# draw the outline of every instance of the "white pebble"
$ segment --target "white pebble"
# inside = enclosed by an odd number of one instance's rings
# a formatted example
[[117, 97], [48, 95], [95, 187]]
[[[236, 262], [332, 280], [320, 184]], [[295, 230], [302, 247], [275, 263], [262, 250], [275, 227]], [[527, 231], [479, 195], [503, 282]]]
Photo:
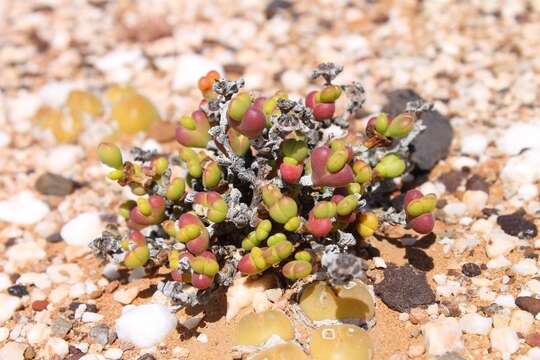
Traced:
[[109, 348], [104, 352], [104, 356], [108, 359], [114, 360], [118, 360], [122, 358], [123, 353], [122, 349], [118, 348]]
[[485, 192], [480, 190], [476, 191], [468, 190], [463, 195], [463, 202], [467, 205], [468, 213], [473, 214], [480, 212], [486, 206], [488, 198], [488, 194]]
[[51, 287], [51, 283], [49, 279], [46, 274], [42, 273], [36, 273], [33, 272], [29, 273], [24, 273], [17, 279], [16, 283], [23, 285], [33, 285], [41, 289], [46, 289]]
[[139, 292], [139, 288], [134, 286], [126, 289], [120, 289], [116, 290], [113, 294], [113, 299], [118, 302], [125, 305], [130, 304], [137, 296]]
[[526, 359], [529, 360], [540, 360], [540, 348], [538, 347], [533, 347], [527, 352]]
[[486, 253], [488, 257], [493, 258], [503, 255], [507, 254], [516, 247], [516, 239], [513, 237], [505, 233], [499, 228], [495, 228], [491, 233], [490, 241], [486, 248]]
[[214, 70], [218, 71], [219, 73], [223, 75], [224, 71], [221, 65], [202, 56], [194, 54], [186, 54], [179, 57], [176, 62], [172, 87], [176, 90], [186, 90], [197, 86], [199, 78], [206, 75], [209, 71]]
[[510, 308], [515, 308], [516, 306], [515, 301], [513, 296], [509, 294], [505, 294], [507, 295], [498, 295], [495, 299], [495, 303], [503, 307]]
[[461, 338], [461, 329], [458, 320], [454, 318], [441, 318], [430, 322], [422, 326], [422, 332], [426, 348], [428, 353], [435, 356], [442, 355], [449, 352], [462, 350], [463, 346], [463, 342]]
[[63, 226], [60, 233], [63, 240], [69, 245], [85, 247], [93, 240], [101, 235], [103, 228], [103, 224], [98, 213], [96, 212], [89, 212], [80, 214], [71, 220]]
[[467, 209], [467, 205], [461, 202], [454, 202], [452, 203], [448, 203], [443, 209], [444, 213], [449, 216], [458, 218], [462, 216], [466, 213]]
[[523, 335], [527, 335], [532, 328], [534, 320], [534, 316], [530, 313], [519, 309], [515, 309], [512, 313], [510, 321], [510, 327], [515, 331]]
[[196, 338], [198, 342], [203, 343], [208, 343], [208, 336], [205, 334], [202, 333], [198, 335], [197, 338]]
[[131, 343], [140, 348], [144, 348], [153, 346], [164, 340], [167, 335], [176, 328], [177, 320], [175, 315], [171, 313], [167, 307], [159, 304], [144, 304], [146, 305], [133, 306], [122, 313], [120, 317], [116, 322], [116, 331], [119, 339]]
[[425, 352], [425, 348], [424, 345], [420, 344], [414, 344], [409, 346], [408, 351], [407, 353], [409, 357], [413, 358], [421, 356]]
[[19, 360], [23, 360], [24, 358], [24, 352], [27, 347], [27, 345], [22, 343], [16, 342], [9, 342], [0, 348], [0, 359]]
[[0, 131], [0, 148], [4, 148], [4, 147], [8, 146], [11, 141], [11, 138], [9, 134], [4, 131]]
[[80, 283], [80, 282], [72, 285], [69, 290], [69, 296], [72, 298], [78, 298], [82, 297], [85, 293], [85, 288], [84, 283]]
[[84, 312], [81, 319], [83, 322], [88, 323], [96, 322], [100, 321], [105, 317], [102, 315], [97, 313], [89, 312]]
[[48, 326], [43, 323], [36, 323], [27, 328], [27, 332], [26, 336], [29, 344], [35, 346], [44, 343], [48, 339], [50, 331]]
[[0, 327], [0, 342], [2, 342], [6, 340], [9, 336], [10, 330], [6, 327]]
[[478, 156], [483, 154], [487, 146], [488, 142], [485, 136], [481, 134], [471, 134], [463, 137], [461, 143], [461, 153], [468, 155], [476, 155]]
[[373, 260], [374, 266], [377, 268], [387, 268], [387, 266], [383, 258], [379, 257], [374, 257]]
[[51, 337], [48, 341], [46, 345], [51, 351], [53, 353], [57, 355], [61, 358], [64, 358], [69, 352], [69, 347], [68, 343], [64, 340], [60, 338], [56, 337]]
[[36, 242], [32, 241], [29, 241], [21, 243], [9, 247], [5, 254], [11, 262], [17, 266], [23, 266], [29, 264], [34, 264], [42, 260], [46, 257], [46, 253]]
[[460, 325], [464, 333], [471, 334], [484, 335], [488, 335], [491, 329], [492, 325], [492, 319], [488, 317], [484, 317], [476, 313], [469, 314], [465, 314], [460, 320]]
[[53, 173], [59, 174], [73, 171], [74, 166], [82, 159], [83, 160], [85, 153], [81, 146], [73, 145], [66, 144], [57, 146], [48, 151], [48, 152], [43, 158], [45, 169]]
[[540, 146], [538, 140], [540, 137], [540, 123], [518, 123], [513, 125], [509, 128], [504, 130], [503, 135], [497, 141], [497, 146], [504, 154], [511, 155], [519, 154], [523, 150], [529, 148], [539, 148]]
[[54, 283], [65, 283], [72, 284], [77, 282], [81, 280], [84, 274], [82, 270], [79, 265], [72, 263], [66, 263], [64, 264], [60, 264], [52, 265], [48, 266], [46, 272], [50, 280]]
[[14, 195], [6, 200], [0, 202], [0, 221], [2, 221], [19, 225], [29, 225], [37, 223], [47, 215], [50, 210], [48, 205], [39, 199], [30, 191], [24, 191]]
[[0, 292], [5, 290], [12, 285], [12, 282], [9, 276], [6, 274], [2, 272], [1, 274], [0, 272]]
[[306, 86], [307, 82], [307, 77], [303, 73], [293, 70], [286, 70], [281, 76], [281, 82], [284, 87], [293, 91], [298, 91], [302, 89]]
[[523, 153], [508, 160], [501, 172], [500, 176], [503, 182], [509, 182], [517, 184], [531, 184], [540, 179], [540, 148], [524, 151]]
[[103, 355], [99, 354], [88, 354], [83, 356], [78, 360], [106, 360], [106, 359]]
[[538, 189], [536, 185], [532, 184], [524, 184], [519, 187], [518, 192], [518, 197], [523, 200], [527, 201], [532, 200], [536, 198], [538, 194]]
[[21, 306], [21, 302], [20, 298], [2, 293], [0, 293], [0, 326], [2, 325], [11, 318], [17, 309]]
[[540, 294], [540, 281], [536, 279], [530, 279], [526, 284], [527, 288], [533, 293], [536, 295]]
[[497, 257], [490, 260], [486, 263], [487, 268], [492, 269], [496, 269], [500, 268], [509, 267], [511, 264], [510, 260], [509, 260], [504, 256], [500, 255], [502, 256], [497, 256]]
[[517, 263], [512, 266], [512, 270], [517, 273], [524, 276], [528, 276], [536, 274], [538, 272], [538, 268], [536, 264], [535, 260], [528, 258], [524, 259], [522, 259]]
[[512, 328], [508, 327], [499, 327], [491, 330], [490, 335], [490, 339], [491, 347], [493, 350], [501, 352], [503, 356], [507, 356], [516, 352], [519, 348], [519, 339], [516, 333]]

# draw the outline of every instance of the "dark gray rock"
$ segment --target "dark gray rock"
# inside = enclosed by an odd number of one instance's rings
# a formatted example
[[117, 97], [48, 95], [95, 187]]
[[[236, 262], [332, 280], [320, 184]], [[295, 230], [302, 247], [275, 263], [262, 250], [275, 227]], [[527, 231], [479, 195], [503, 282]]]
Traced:
[[525, 210], [521, 209], [511, 214], [498, 216], [497, 223], [502, 229], [507, 234], [521, 238], [532, 238], [537, 236], [538, 232], [536, 225], [532, 222], [528, 220], [524, 217], [526, 215]]
[[406, 312], [418, 306], [431, 304], [435, 302], [435, 294], [427, 282], [426, 275], [424, 271], [417, 270], [410, 265], [398, 266], [391, 264], [384, 271], [384, 280], [375, 285], [375, 292], [388, 307], [399, 312]]
[[75, 190], [76, 186], [75, 182], [62, 176], [47, 172], [39, 177], [36, 182], [35, 186], [37, 191], [44, 195], [65, 196], [71, 194]]
[[462, 267], [462, 272], [465, 276], [470, 277], [475, 277], [481, 274], [481, 267], [474, 263], [464, 263]]
[[[447, 157], [453, 137], [453, 131], [448, 118], [437, 111], [430, 111], [422, 114], [421, 119], [427, 128], [415, 138], [411, 145], [412, 155], [411, 160], [418, 169], [426, 171], [432, 169], [437, 162]], [[404, 111], [408, 101], [423, 100], [417, 93], [410, 89], [400, 89], [388, 93], [388, 103], [383, 107], [382, 111], [394, 116]]]
[[9, 287], [7, 290], [10, 295], [18, 297], [22, 297], [26, 295], [29, 295], [29, 293], [27, 289], [24, 285], [17, 284]]

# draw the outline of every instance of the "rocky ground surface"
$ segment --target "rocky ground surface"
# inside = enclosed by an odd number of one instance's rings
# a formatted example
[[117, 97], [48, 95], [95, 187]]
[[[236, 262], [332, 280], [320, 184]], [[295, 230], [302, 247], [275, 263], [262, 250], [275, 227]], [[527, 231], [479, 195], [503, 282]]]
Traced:
[[[155, 287], [160, 274], [147, 278], [119, 273], [113, 267], [105, 267], [90, 252], [86, 244], [100, 233], [105, 223], [114, 217], [114, 209], [125, 193], [105, 179], [106, 170], [96, 162], [95, 148], [111, 120], [105, 117], [88, 123], [76, 144], [59, 144], [31, 119], [39, 105], [61, 105], [70, 89], [80, 88], [99, 93], [112, 83], [130, 83], [157, 104], [164, 120], [147, 135], [126, 139], [124, 145], [135, 144], [149, 149], [174, 150], [170, 123], [193, 110], [199, 96], [195, 81], [212, 68], [232, 78], [244, 77], [250, 89], [272, 91], [282, 87], [296, 97], [315, 85], [307, 80], [311, 70], [321, 61], [332, 61], [346, 66], [339, 81], [361, 80], [367, 92], [366, 112], [376, 112], [386, 101], [386, 92], [409, 87], [434, 103], [437, 110], [450, 119], [455, 133], [450, 155], [433, 169], [420, 189], [440, 196], [435, 234], [410, 243], [400, 232], [368, 240], [374, 249], [369, 272], [376, 294], [376, 325], [369, 331], [375, 344], [375, 359], [540, 359], [540, 238], [536, 227], [540, 224], [540, 93], [540, 1], [316, 1], [209, 1], [3, 0], [0, 9], [0, 211], [0, 359], [231, 359], [231, 328], [238, 319], [226, 323], [224, 296], [213, 302], [196, 330], [184, 321], [202, 309], [178, 312], [179, 326], [170, 333], [176, 321], [158, 307], [143, 307], [127, 326], [148, 326], [147, 333], [126, 334], [139, 348], [117, 339], [116, 322], [125, 306], [167, 302]], [[161, 330], [169, 333], [158, 345], [148, 348], [140, 337], [158, 336]], [[427, 294], [432, 290], [435, 296], [430, 305], [413, 307]], [[395, 268], [391, 264], [413, 266]]]

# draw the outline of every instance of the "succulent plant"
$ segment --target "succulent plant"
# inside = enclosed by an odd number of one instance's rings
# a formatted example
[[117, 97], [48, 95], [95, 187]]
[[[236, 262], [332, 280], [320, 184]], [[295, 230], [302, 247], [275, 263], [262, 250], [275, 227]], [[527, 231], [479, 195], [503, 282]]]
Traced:
[[434, 218], [432, 212], [435, 208], [437, 201], [436, 196], [433, 194], [424, 195], [418, 190], [414, 189], [407, 192], [404, 198], [404, 206], [408, 221], [409, 226], [421, 234], [427, 234], [431, 232], [434, 226]]
[[[199, 86], [204, 98], [194, 112], [180, 118], [176, 134], [179, 145], [177, 154], [159, 154], [135, 148], [130, 158], [124, 157], [116, 145], [104, 143], [97, 148], [101, 162], [111, 168], [108, 179], [130, 189], [137, 199], [123, 202], [118, 210], [130, 230], [128, 235], [105, 233], [91, 244], [96, 253], [123, 264], [129, 268], [169, 264], [173, 281], [163, 285], [163, 291], [181, 304], [197, 304], [207, 300], [218, 288], [231, 285], [234, 276], [250, 276], [273, 271], [288, 284], [317, 274], [318, 279], [327, 279], [329, 283], [317, 283], [304, 290], [300, 304], [312, 320], [353, 318], [367, 322], [373, 315], [373, 303], [364, 285], [358, 281], [364, 271], [354, 246], [361, 238], [367, 239], [382, 228], [380, 222], [407, 225], [421, 233], [432, 231], [435, 197], [412, 191], [405, 196], [404, 212], [398, 213], [391, 206], [391, 196], [397, 195], [395, 178], [409, 172], [409, 144], [423, 128], [414, 109], [392, 118], [383, 113], [371, 119], [361, 142], [348, 137], [348, 123], [364, 102], [363, 88], [357, 83], [336, 86], [333, 81], [343, 68], [330, 64], [322, 64], [314, 72], [313, 78], [323, 77], [326, 83], [321, 89], [310, 92], [304, 101], [291, 100], [285, 92], [279, 91], [268, 97], [257, 96], [241, 90], [244, 80], [231, 81], [224, 79], [216, 72], [210, 72], [200, 79]], [[156, 107], [130, 87], [114, 86], [104, 94], [113, 107], [113, 117], [125, 132], [144, 131], [160, 117]], [[263, 343], [273, 326], [266, 313], [243, 323], [239, 343]], [[80, 110], [96, 115], [100, 110], [93, 99], [73, 95], [72, 100]], [[344, 114], [336, 115], [336, 102], [347, 94]], [[285, 340], [292, 339], [292, 330], [276, 319]], [[335, 330], [337, 339], [346, 338], [347, 331]], [[362, 338], [353, 327], [353, 338]], [[387, 210], [376, 208], [382, 202]]]

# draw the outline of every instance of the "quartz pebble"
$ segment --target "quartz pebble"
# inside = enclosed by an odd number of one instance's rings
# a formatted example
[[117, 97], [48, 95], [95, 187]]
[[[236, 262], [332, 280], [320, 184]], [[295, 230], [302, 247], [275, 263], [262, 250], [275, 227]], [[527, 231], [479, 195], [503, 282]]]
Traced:
[[530, 313], [519, 309], [515, 309], [512, 313], [510, 321], [510, 326], [515, 332], [524, 336], [528, 334], [532, 328], [534, 320], [534, 316]]
[[140, 348], [146, 348], [155, 345], [161, 341], [176, 327], [177, 321], [176, 317], [172, 314], [167, 307], [157, 304], [146, 304], [138, 306], [134, 306], [124, 310], [121, 316], [116, 322], [116, 331], [119, 339], [130, 343]]
[[137, 296], [139, 292], [139, 288], [137, 287], [129, 287], [131, 288], [123, 289], [123, 288], [116, 290], [113, 294], [113, 299], [118, 302], [125, 305], [130, 304]]
[[501, 353], [507, 356], [516, 352], [519, 348], [519, 339], [516, 333], [512, 328], [508, 327], [499, 327], [497, 328], [493, 328], [489, 334], [491, 346], [492, 349]]
[[[48, 214], [50, 210], [48, 205], [39, 199], [30, 191], [24, 191], [14, 195], [6, 200], [0, 201], [0, 221], [22, 225], [29, 225], [34, 224], [40, 221]], [[17, 208], [17, 212], [13, 210]]]
[[506, 255], [515, 248], [517, 244], [515, 238], [505, 233], [500, 229], [496, 229], [491, 232], [491, 237], [489, 242], [486, 248], [486, 253], [488, 257], [493, 258], [497, 257], [501, 255]]
[[103, 319], [103, 315], [97, 313], [89, 312], [84, 312], [82, 315], [81, 320], [86, 323], [89, 323], [101, 321]]
[[0, 348], [0, 359], [18, 360], [22, 360], [24, 359], [24, 355], [23, 355], [27, 346], [26, 344], [15, 342], [9, 342]]
[[462, 317], [459, 321], [461, 328], [464, 333], [482, 335], [488, 335], [491, 329], [492, 325], [492, 319], [488, 317], [484, 317], [476, 313], [470, 313], [472, 314], [467, 314]]
[[69, 347], [68, 343], [64, 340], [60, 338], [54, 337], [53, 337], [48, 340], [46, 347], [50, 349], [52, 353], [60, 357], [60, 358], [64, 358], [69, 352]]
[[1, 326], [12, 317], [15, 312], [21, 305], [21, 299], [17, 297], [1, 293], [0, 294], [0, 326]]
[[523, 150], [529, 148], [540, 148], [538, 140], [540, 137], [540, 123], [518, 123], [513, 125], [504, 131], [503, 136], [498, 139], [497, 146], [500, 151], [507, 155], [517, 155]]
[[100, 236], [103, 229], [103, 225], [99, 215], [97, 212], [87, 212], [76, 216], [63, 226], [60, 233], [65, 242], [70, 245], [77, 246], [86, 247], [91, 241]]
[[479, 156], [483, 154], [487, 146], [488, 142], [485, 136], [481, 134], [471, 134], [463, 137], [461, 141], [461, 153], [468, 155], [474, 155]]
[[513, 157], [506, 162], [500, 174], [501, 179], [505, 182], [513, 183], [519, 185], [528, 184], [532, 184], [540, 179], [540, 148], [528, 150], [517, 156]]
[[64, 283], [73, 284], [79, 281], [83, 278], [83, 272], [79, 265], [72, 263], [67, 263], [65, 264], [50, 265], [47, 269], [46, 272], [50, 280], [54, 283]]
[[520, 275], [525, 276], [529, 276], [534, 275], [538, 272], [538, 268], [536, 264], [536, 261], [532, 259], [522, 259], [517, 263], [512, 266], [512, 271], [513, 271]]
[[52, 173], [60, 174], [64, 174], [72, 172], [74, 167], [80, 160], [84, 158], [85, 152], [82, 147], [75, 145], [65, 144], [63, 145], [59, 145], [49, 150], [44, 158], [44, 168]]
[[108, 359], [114, 360], [118, 360], [122, 358], [123, 354], [123, 353], [122, 349], [118, 348], [110, 348], [106, 350], [103, 355]]
[[438, 355], [442, 355], [448, 352], [461, 350], [464, 346], [461, 337], [461, 328], [458, 320], [454, 318], [439, 318], [441, 319], [434, 320], [422, 326], [422, 332], [425, 344], [428, 354], [437, 356]]

